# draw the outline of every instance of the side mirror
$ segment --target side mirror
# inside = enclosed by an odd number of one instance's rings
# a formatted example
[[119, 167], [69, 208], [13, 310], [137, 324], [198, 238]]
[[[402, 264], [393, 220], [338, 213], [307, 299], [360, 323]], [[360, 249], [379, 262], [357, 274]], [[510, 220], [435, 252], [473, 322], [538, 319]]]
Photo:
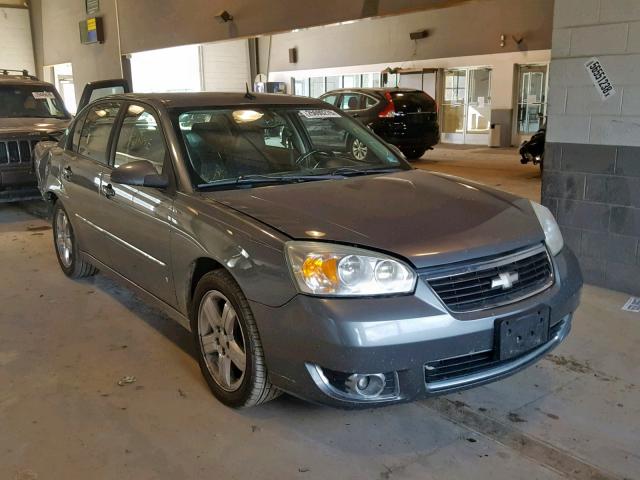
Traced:
[[141, 186], [159, 188], [166, 188], [169, 182], [166, 176], [158, 174], [154, 166], [148, 160], [138, 160], [121, 165], [112, 171], [111, 176], [111, 181], [115, 183], [134, 186]]

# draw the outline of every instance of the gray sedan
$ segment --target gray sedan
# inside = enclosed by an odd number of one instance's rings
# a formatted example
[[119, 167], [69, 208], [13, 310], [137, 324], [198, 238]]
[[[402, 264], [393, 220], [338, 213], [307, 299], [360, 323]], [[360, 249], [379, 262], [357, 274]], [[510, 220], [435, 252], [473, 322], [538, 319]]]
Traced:
[[[99, 269], [119, 279], [193, 332], [201, 370], [214, 395], [227, 406], [246, 407], [269, 401], [283, 391], [316, 402], [346, 407], [381, 405], [446, 393], [500, 379], [538, 360], [567, 337], [583, 284], [576, 258], [565, 244], [551, 212], [541, 205], [469, 181], [413, 169], [397, 151], [360, 124], [322, 101], [287, 96], [198, 93], [114, 95], [93, 101], [78, 114], [60, 143], [39, 144], [36, 154], [40, 191], [52, 207], [55, 251], [62, 271], [72, 279], [95, 274]], [[354, 139], [368, 147], [365, 158], [355, 158], [348, 146]]]

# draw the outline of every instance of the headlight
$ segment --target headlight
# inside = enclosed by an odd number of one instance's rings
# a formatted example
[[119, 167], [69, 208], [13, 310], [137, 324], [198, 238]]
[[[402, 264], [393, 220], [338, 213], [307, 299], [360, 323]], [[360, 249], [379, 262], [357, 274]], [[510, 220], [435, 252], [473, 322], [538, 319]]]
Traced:
[[321, 242], [292, 241], [286, 244], [286, 256], [299, 290], [306, 294], [326, 296], [354, 296], [408, 293], [413, 291], [416, 283], [417, 275], [409, 266], [391, 257], [379, 253], [351, 247]]
[[563, 238], [558, 225], [552, 213], [544, 206], [535, 202], [531, 201], [531, 204], [543, 230], [545, 235], [545, 241], [552, 255], [558, 254], [562, 249], [564, 245]]

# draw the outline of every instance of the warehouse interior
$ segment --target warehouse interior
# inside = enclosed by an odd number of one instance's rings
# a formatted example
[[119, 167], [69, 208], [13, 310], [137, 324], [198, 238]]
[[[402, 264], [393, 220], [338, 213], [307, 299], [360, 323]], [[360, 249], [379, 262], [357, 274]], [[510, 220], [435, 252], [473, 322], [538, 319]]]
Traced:
[[[7, 0], [0, 2], [0, 94], [14, 78], [48, 89], [65, 125], [43, 123], [31, 133], [0, 104], [0, 328], [0, 478], [28, 480], [43, 478], [230, 478], [449, 479], [453, 478], [640, 479], [640, 154], [640, 0], [359, 0], [355, 1], [153, 0]], [[326, 122], [344, 116], [370, 143], [364, 159], [383, 149], [407, 167], [405, 172], [351, 178], [351, 162], [317, 181], [280, 185], [269, 175], [248, 170], [220, 189], [203, 173], [183, 191], [180, 182], [193, 177], [194, 166], [179, 163], [191, 155], [190, 134], [223, 135], [212, 117], [231, 108], [236, 123], [265, 121], [261, 146], [293, 149], [294, 135], [267, 120], [285, 118], [283, 108], [318, 109]], [[537, 205], [548, 211], [565, 250], [558, 257], [548, 236], [542, 239], [553, 286], [520, 299], [460, 313], [444, 300], [430, 272], [456, 272], [486, 244], [530, 235], [524, 220], [509, 215], [528, 211], [547, 236]], [[257, 321], [222, 339], [247, 346], [247, 362], [254, 366], [237, 380], [263, 372], [282, 396], [250, 408], [231, 408], [203, 376], [198, 334], [198, 280], [223, 269], [237, 285], [242, 301], [225, 292], [238, 312], [244, 306]], [[56, 162], [69, 157], [76, 179], [83, 177], [83, 127], [93, 117], [97, 125], [106, 118], [124, 133], [129, 117], [144, 116], [144, 131], [162, 132], [164, 170], [145, 171], [137, 183], [117, 185], [115, 163], [87, 173], [87, 184], [108, 199], [95, 207], [91, 196], [73, 198], [72, 179]], [[412, 291], [318, 295], [300, 285], [293, 255], [296, 242], [376, 254], [412, 271]], [[459, 387], [430, 394], [428, 362], [417, 337], [429, 338], [426, 349], [461, 352], [473, 359], [487, 351], [478, 333], [481, 322], [491, 323], [491, 368], [510, 368], [489, 378], [458, 378]], [[501, 323], [524, 313], [538, 300], [533, 310], [562, 313], [567, 331], [557, 338], [549, 319], [545, 340], [559, 344], [516, 366], [503, 359]], [[418, 93], [432, 103], [436, 139], [413, 158], [377, 129], [384, 120], [405, 121], [397, 95]], [[89, 262], [75, 242], [67, 251], [96, 275], [72, 278], [60, 255], [59, 206], [65, 204], [73, 231], [91, 226], [84, 242], [110, 237], [109, 261]], [[131, 86], [130, 92], [82, 104], [86, 84], [116, 79]], [[332, 389], [351, 361], [350, 378], [383, 381], [379, 392], [358, 402], [352, 394], [366, 388], [345, 381], [346, 393]], [[108, 211], [118, 203], [102, 188], [109, 173], [116, 199], [126, 196], [142, 214], [140, 223]], [[231, 255], [177, 267], [191, 247], [208, 248], [209, 242]], [[103, 157], [139, 159], [133, 145], [124, 154], [117, 132], [105, 136]], [[498, 267], [490, 295], [495, 296], [519, 280]], [[139, 258], [119, 271], [115, 245], [126, 247]], [[420, 363], [418, 387], [410, 384], [402, 362]], [[172, 290], [173, 305], [143, 283]], [[391, 383], [397, 395], [387, 402], [375, 400]], [[253, 175], [273, 183], [236, 188]], [[315, 358], [336, 362], [314, 376]], [[18, 187], [10, 186], [20, 166], [29, 177]], [[439, 354], [440, 365], [461, 359], [462, 353]], [[155, 146], [147, 139], [140, 158], [152, 158]], [[389, 338], [401, 338], [395, 350], [382, 349]], [[329, 165], [342, 157], [332, 151], [322, 153]], [[247, 331], [255, 329], [259, 342], [250, 346]], [[496, 264], [497, 254], [486, 255], [481, 264]], [[97, 221], [114, 217], [112, 231]], [[169, 183], [163, 183], [167, 164], [173, 165]], [[543, 153], [531, 153], [538, 137]], [[286, 299], [282, 281], [295, 293]], [[301, 129], [308, 117], [290, 124]], [[246, 135], [255, 149], [255, 132]]]

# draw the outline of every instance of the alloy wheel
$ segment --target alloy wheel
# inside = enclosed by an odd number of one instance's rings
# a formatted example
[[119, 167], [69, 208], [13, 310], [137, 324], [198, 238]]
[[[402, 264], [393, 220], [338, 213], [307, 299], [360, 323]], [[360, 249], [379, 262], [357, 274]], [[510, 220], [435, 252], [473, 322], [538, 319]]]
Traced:
[[363, 142], [358, 139], [354, 139], [352, 146], [352, 154], [355, 159], [360, 160], [364, 160], [366, 157], [368, 152], [368, 148]]
[[63, 209], [59, 209], [56, 215], [56, 230], [55, 228], [56, 246], [58, 255], [63, 265], [67, 268], [71, 267], [72, 262], [73, 248], [73, 244], [71, 226], [66, 213]]
[[201, 302], [198, 314], [198, 334], [202, 353], [208, 370], [217, 384], [226, 391], [232, 392], [239, 389], [245, 376], [247, 358], [245, 336], [236, 311], [227, 297], [217, 290], [213, 290], [206, 293]]

